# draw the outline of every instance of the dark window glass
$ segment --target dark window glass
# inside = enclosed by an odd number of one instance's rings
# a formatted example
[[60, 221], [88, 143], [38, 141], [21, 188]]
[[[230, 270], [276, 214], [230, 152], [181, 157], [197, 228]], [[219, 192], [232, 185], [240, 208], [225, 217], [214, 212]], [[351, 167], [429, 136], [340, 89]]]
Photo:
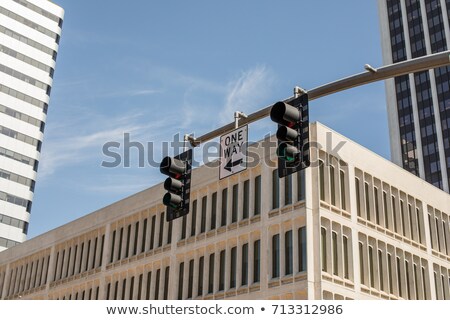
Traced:
[[253, 260], [253, 282], [256, 283], [260, 281], [260, 240], [258, 240], [254, 242], [253, 251], [254, 255]]
[[261, 212], [261, 177], [260, 175], [255, 178], [255, 182], [254, 205], [254, 215], [259, 215]]
[[280, 236], [281, 235], [277, 234], [272, 237], [272, 278], [276, 278], [280, 276], [280, 269], [279, 271], [280, 263]]

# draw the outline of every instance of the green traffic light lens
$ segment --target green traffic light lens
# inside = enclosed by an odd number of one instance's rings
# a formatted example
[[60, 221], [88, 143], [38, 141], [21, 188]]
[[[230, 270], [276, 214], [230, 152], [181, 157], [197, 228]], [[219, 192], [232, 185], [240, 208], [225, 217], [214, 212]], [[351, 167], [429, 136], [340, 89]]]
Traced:
[[287, 162], [294, 162], [296, 158], [296, 154], [298, 153], [297, 149], [293, 146], [286, 143], [281, 143], [277, 149], [277, 153], [276, 151], [277, 156], [281, 158]]

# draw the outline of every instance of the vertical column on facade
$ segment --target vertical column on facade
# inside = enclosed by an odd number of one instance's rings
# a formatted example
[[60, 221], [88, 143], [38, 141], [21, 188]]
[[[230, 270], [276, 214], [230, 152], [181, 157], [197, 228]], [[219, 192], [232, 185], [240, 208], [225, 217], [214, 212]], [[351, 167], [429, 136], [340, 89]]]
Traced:
[[286, 228], [284, 224], [280, 224], [278, 229], [279, 235], [279, 278], [281, 278], [286, 275], [285, 270], [286, 272], [285, 255], [286, 255], [285, 248], [285, 236]]
[[9, 277], [7, 277], [8, 281], [8, 284], [6, 292], [5, 297], [7, 297], [13, 294], [13, 288], [15, 280], [15, 276], [17, 272], [17, 267], [12, 267], [9, 273]]
[[[243, 220], [243, 214], [244, 186], [243, 182], [246, 180], [242, 173], [238, 174], [237, 178], [237, 182], [236, 182], [238, 190], [238, 195], [236, 200], [238, 204], [237, 211], [237, 216], [236, 220], [239, 225], [239, 222]], [[243, 173], [246, 174], [246, 172]], [[225, 255], [228, 256], [228, 254]], [[226, 289], [226, 284], [225, 287]]]
[[60, 275], [60, 279], [64, 279], [66, 276], [67, 267], [69, 262], [69, 258], [70, 252], [71, 251], [66, 242], [64, 245], [65, 254], [64, 252], [63, 258], [64, 258], [61, 264], [62, 266], [61, 272]]
[[77, 240], [76, 240], [72, 242], [72, 246], [70, 263], [69, 272], [68, 276], [72, 276], [75, 274], [76, 262], [78, 261], [76, 261], [79, 249], [78, 251], [78, 249]]
[[31, 270], [31, 263], [32, 262], [28, 261], [25, 266], [25, 271], [23, 275], [22, 283], [21, 284], [21, 288], [20, 292], [23, 292], [27, 290], [27, 283], [29, 282]]
[[[230, 289], [230, 288], [231, 268], [229, 268], [231, 260], [231, 249], [232, 245], [227, 241], [224, 248], [225, 252], [224, 271], [225, 269], [224, 286], [224, 292], [225, 292]], [[238, 222], [239, 220], [239, 215], [238, 217]]]
[[26, 291], [31, 289], [32, 288], [33, 274], [35, 272], [36, 262], [35, 260], [31, 260], [29, 263], [29, 269], [28, 274], [26, 278], [25, 286], [24, 290]]
[[47, 274], [46, 280], [44, 284], [46, 284], [46, 291], [49, 292], [50, 288], [50, 283], [53, 281], [50, 279], [54, 279], [54, 275], [56, 271], [54, 265], [55, 267], [55, 258], [56, 250], [55, 246], [51, 246], [50, 256], [50, 260], [46, 259], [45, 261], [44, 268], [44, 274]]
[[253, 234], [250, 234], [248, 244], [248, 282], [249, 286], [253, 284], [254, 282], [254, 243], [256, 240]]
[[[210, 229], [211, 231], [211, 224], [212, 206], [212, 194], [214, 191], [209, 187], [208, 186], [206, 195], [207, 197], [206, 215], [205, 224], [205, 230], [206, 234]], [[216, 211], [216, 223], [217, 221], [217, 209]]]
[[242, 283], [242, 246], [243, 244], [241, 238], [238, 238], [236, 244], [236, 271], [235, 282], [236, 280], [235, 287], [236, 289], [240, 287]]
[[193, 274], [193, 281], [192, 279], [193, 286], [192, 299], [196, 299], [194, 298], [197, 297], [198, 282], [201, 281], [203, 281], [203, 279], [199, 279], [199, 253], [200, 252], [196, 251], [194, 257], [193, 256], [194, 261]]
[[[268, 254], [267, 246], [271, 240], [269, 237], [269, 228], [262, 228], [259, 235], [259, 238], [253, 237], [252, 241], [249, 245], [249, 253], [251, 252], [251, 258], [249, 254], [249, 260], [251, 262], [252, 268], [250, 268], [252, 275], [251, 281], [253, 282], [254, 276], [254, 243], [256, 240], [260, 240], [260, 268], [259, 272], [260, 278], [260, 290], [263, 291], [268, 289], [268, 282], [269, 266], [270, 262]], [[266, 181], [261, 183], [261, 195], [267, 195], [272, 195], [272, 167], [268, 167], [264, 162], [261, 166], [261, 173], [262, 179], [267, 179]], [[262, 197], [261, 212], [261, 225], [268, 225], [268, 212], [270, 212], [272, 208], [272, 201], [271, 196]], [[270, 159], [267, 163], [275, 165]], [[269, 153], [265, 156], [269, 157]]]
[[32, 268], [28, 284], [27, 289], [31, 289], [36, 287], [36, 280], [37, 270], [39, 266], [39, 261], [40, 257], [38, 256], [32, 263]]
[[124, 300], [130, 300], [130, 299], [131, 281], [133, 277], [135, 282], [134, 271], [131, 272], [128, 272], [125, 274], [126, 284], [124, 298]]
[[61, 264], [60, 262], [62, 258], [62, 250], [59, 249], [55, 252], [57, 259], [55, 257], [55, 261], [50, 265], [53, 267], [54, 271], [52, 277], [49, 279], [52, 279], [52, 281], [56, 281], [59, 280], [58, 276], [60, 273], [61, 268]]
[[[312, 166], [305, 169], [305, 185], [306, 215], [306, 226], [307, 230], [306, 234], [307, 252], [307, 263], [308, 295], [308, 299], [321, 299], [321, 278], [320, 255], [316, 253], [320, 252], [320, 228], [319, 207], [320, 200], [318, 186], [314, 181], [319, 181], [319, 168], [316, 166]], [[311, 163], [316, 164], [318, 163], [318, 150], [315, 152], [311, 152]], [[317, 132], [315, 128], [310, 131], [311, 141], [317, 141]]]
[[[183, 260], [184, 261], [180, 261], [180, 263], [178, 263], [178, 269], [180, 264], [182, 262], [184, 262], [183, 274], [182, 295], [182, 300], [183, 300], [187, 299], [188, 295], [188, 286], [189, 272], [188, 274], [189, 268], [189, 261], [190, 259], [184, 255]], [[178, 281], [177, 284], [178, 286]]]
[[45, 252], [44, 255], [38, 258], [38, 262], [37, 267], [35, 278], [35, 283], [34, 287], [38, 287], [42, 285], [41, 284], [42, 272], [45, 259]]
[[157, 269], [157, 268], [153, 263], [152, 267], [152, 271], [150, 277], [151, 275], [150, 296], [150, 300], [155, 300], [156, 279]]
[[87, 238], [87, 236], [85, 236], [83, 242], [84, 240], [84, 248], [82, 256], [82, 260], [80, 265], [81, 265], [80, 269], [80, 273], [82, 273], [88, 270], [88, 262], [90, 254], [90, 253], [92, 250], [91, 246], [93, 245], [91, 244], [90, 243], [90, 239]]
[[293, 264], [292, 273], [295, 277], [296, 273], [300, 272], [299, 261], [299, 234], [298, 230], [301, 226], [299, 225], [297, 221], [293, 220], [292, 223], [292, 250]]
[[204, 266], [204, 275], [203, 279], [200, 279], [198, 280], [203, 282], [202, 288], [203, 288], [202, 296], [204, 296], [208, 295], [209, 290], [208, 286], [209, 282], [209, 276], [210, 270], [209, 259], [209, 255], [212, 253], [205, 250], [203, 254], [204, 254], [204, 258], [203, 262]]
[[215, 246], [214, 265], [214, 277], [213, 294], [217, 293], [219, 291], [219, 287], [220, 269], [220, 248], [217, 247], [217, 245]]
[[4, 272], [3, 287], [1, 288], [0, 297], [1, 298], [6, 298], [8, 294], [8, 290], [11, 279], [12, 278], [7, 276], [10, 272], [10, 266], [9, 262], [6, 266], [5, 273]]
[[28, 269], [28, 264], [26, 263], [24, 264], [22, 264], [20, 274], [20, 276], [16, 293], [20, 293], [22, 292], [24, 287], [26, 274]]

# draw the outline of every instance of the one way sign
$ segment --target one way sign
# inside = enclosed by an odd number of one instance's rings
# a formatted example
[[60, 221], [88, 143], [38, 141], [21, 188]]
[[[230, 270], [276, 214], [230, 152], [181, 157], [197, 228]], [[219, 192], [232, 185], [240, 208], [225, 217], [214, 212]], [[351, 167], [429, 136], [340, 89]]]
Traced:
[[248, 130], [248, 126], [246, 125], [224, 135], [220, 137], [220, 153], [221, 151], [220, 163], [219, 178], [222, 179], [234, 174], [242, 171], [247, 168], [246, 163], [247, 152]]

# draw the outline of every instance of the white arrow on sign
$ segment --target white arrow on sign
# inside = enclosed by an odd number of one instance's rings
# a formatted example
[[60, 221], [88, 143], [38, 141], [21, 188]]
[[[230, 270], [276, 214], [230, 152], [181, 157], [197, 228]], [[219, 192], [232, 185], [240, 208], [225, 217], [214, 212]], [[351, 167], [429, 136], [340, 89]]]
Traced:
[[236, 129], [220, 137], [220, 154], [221, 152], [220, 163], [219, 178], [222, 179], [234, 174], [242, 171], [247, 168], [246, 162], [247, 152], [248, 131], [248, 127], [247, 125]]

